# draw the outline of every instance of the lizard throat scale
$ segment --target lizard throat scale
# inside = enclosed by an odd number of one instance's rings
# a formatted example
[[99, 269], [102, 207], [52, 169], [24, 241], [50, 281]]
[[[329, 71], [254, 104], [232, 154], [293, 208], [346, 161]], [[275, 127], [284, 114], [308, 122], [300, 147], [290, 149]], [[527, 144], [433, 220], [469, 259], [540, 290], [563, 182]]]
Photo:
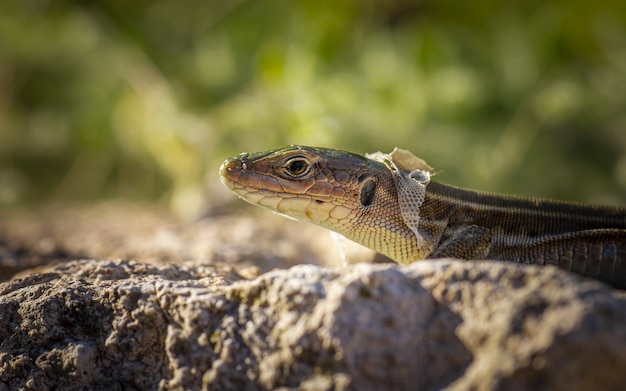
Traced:
[[590, 205], [486, 193], [454, 187], [431, 181], [432, 168], [406, 150], [396, 149], [388, 155], [378, 152], [364, 156], [338, 150], [300, 146], [291, 146], [266, 152], [244, 153], [227, 160], [220, 167], [220, 180], [243, 200], [280, 214], [327, 228], [404, 264], [427, 258], [487, 259], [546, 265], [551, 264], [573, 272], [608, 282], [617, 287], [626, 288], [626, 208]]

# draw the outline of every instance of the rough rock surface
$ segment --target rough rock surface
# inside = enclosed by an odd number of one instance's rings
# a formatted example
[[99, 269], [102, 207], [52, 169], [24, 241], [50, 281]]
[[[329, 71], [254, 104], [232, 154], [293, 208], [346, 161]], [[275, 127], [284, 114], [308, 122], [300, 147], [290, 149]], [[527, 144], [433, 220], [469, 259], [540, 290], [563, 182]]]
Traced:
[[[409, 266], [362, 264], [337, 269], [308, 265], [273, 270], [246, 280], [240, 266], [247, 264], [210, 256], [216, 247], [194, 260], [188, 249], [180, 261], [174, 262], [175, 252], [147, 256], [141, 262], [126, 260], [72, 260], [71, 249], [78, 244], [56, 244], [67, 256], [53, 257], [57, 264], [47, 266], [40, 256], [37, 269], [24, 271], [0, 285], [0, 391], [18, 389], [108, 390], [195, 389], [225, 390], [286, 389], [332, 390], [351, 389], [549, 389], [553, 390], [626, 389], [626, 294], [596, 281], [587, 280], [552, 267], [522, 266], [508, 263], [443, 260], [420, 262]], [[20, 254], [34, 256], [27, 243], [39, 243], [37, 225], [30, 220], [29, 241], [0, 223], [0, 236], [14, 260], [19, 261]], [[70, 230], [61, 235], [47, 226], [45, 239], [57, 243], [79, 235]], [[113, 234], [103, 231], [98, 237], [109, 240]], [[127, 246], [133, 235], [117, 242]], [[14, 243], [21, 243], [21, 251], [15, 251]], [[267, 250], [266, 258], [277, 257]], [[87, 236], [88, 226], [80, 226]]]

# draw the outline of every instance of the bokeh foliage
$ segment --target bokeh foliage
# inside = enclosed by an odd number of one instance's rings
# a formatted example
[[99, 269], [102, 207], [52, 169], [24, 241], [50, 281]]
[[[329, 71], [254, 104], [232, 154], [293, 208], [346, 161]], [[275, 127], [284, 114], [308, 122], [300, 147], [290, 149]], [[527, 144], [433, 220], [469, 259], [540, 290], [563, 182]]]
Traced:
[[405, 147], [446, 173], [439, 180], [463, 186], [584, 201], [626, 204], [626, 2], [620, 0], [539, 2], [370, 0], [364, 1], [227, 1], [219, 0], [103, 1], [7, 0], [0, 2], [0, 204], [9, 205], [61, 200], [87, 200], [116, 197], [167, 202], [182, 213], [192, 213], [201, 204], [207, 177], [210, 191], [219, 186], [215, 172], [223, 159], [242, 151], [268, 149], [292, 143], [342, 148], [361, 153]]

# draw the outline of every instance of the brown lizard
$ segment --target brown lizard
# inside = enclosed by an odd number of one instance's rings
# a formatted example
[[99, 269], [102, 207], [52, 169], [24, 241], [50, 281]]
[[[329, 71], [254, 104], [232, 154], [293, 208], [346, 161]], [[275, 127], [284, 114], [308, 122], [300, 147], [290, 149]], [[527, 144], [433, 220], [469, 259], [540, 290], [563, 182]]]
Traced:
[[408, 151], [396, 149], [390, 154], [376, 153], [364, 156], [338, 150], [300, 146], [291, 146], [266, 152], [244, 153], [225, 161], [220, 168], [220, 176], [223, 183], [244, 200], [295, 219], [307, 221], [334, 231], [404, 264], [427, 258], [487, 259], [546, 265], [555, 265], [567, 270], [604, 281], [620, 288], [626, 288], [626, 208], [590, 205], [486, 193], [446, 185], [431, 180], [433, 169]]

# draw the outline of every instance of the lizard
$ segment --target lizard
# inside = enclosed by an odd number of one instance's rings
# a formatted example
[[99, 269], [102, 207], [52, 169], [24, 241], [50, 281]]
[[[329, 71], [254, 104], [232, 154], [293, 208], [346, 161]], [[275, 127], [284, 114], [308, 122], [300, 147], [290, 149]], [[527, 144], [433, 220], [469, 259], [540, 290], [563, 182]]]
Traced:
[[566, 270], [603, 281], [621, 289], [626, 289], [626, 208], [615, 206], [602, 206], [475, 191], [433, 181], [431, 177], [437, 173], [425, 162], [408, 151], [396, 148], [389, 154], [378, 152], [364, 156], [340, 150], [293, 145], [269, 151], [242, 154], [223, 161], [219, 171], [221, 182], [244, 200], [290, 218], [306, 221], [328, 229], [385, 255], [400, 264], [409, 264], [423, 259], [454, 258], [469, 260], [496, 260], [530, 264], [554, 265]]

